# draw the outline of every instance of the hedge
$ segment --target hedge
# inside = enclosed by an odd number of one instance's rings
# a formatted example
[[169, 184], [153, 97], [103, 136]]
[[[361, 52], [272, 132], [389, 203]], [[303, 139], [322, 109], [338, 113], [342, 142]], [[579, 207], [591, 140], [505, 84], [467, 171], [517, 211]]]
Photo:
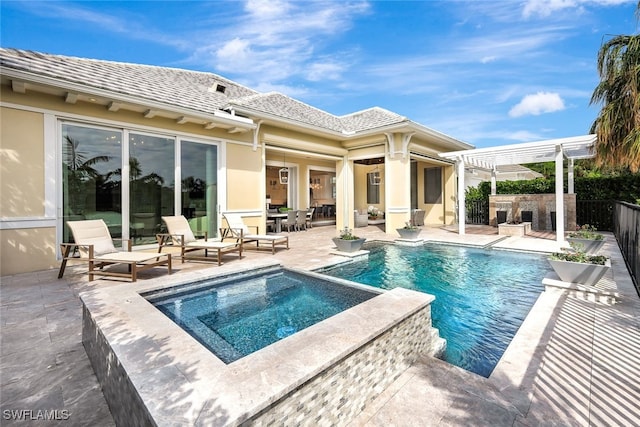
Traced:
[[[575, 191], [577, 200], [613, 200], [637, 203], [640, 199], [640, 173], [615, 176], [589, 177], [580, 177], [575, 179]], [[496, 181], [496, 194], [536, 194], [555, 193], [555, 179], [539, 178], [531, 180], [511, 181]], [[477, 188], [469, 188], [466, 192], [466, 199], [470, 201], [477, 200], [487, 200], [491, 192], [490, 182], [481, 182]], [[567, 182], [563, 191], [567, 192]]]

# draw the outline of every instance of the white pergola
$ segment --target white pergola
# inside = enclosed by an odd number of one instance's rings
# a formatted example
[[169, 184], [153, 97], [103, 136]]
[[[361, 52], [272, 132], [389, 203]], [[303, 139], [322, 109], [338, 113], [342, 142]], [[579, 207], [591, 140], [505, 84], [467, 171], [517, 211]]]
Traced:
[[493, 147], [458, 151], [439, 154], [446, 159], [455, 161], [458, 180], [458, 222], [459, 234], [465, 234], [465, 192], [464, 181], [465, 167], [481, 169], [491, 171], [491, 194], [496, 195], [496, 168], [500, 166], [555, 161], [556, 229], [558, 243], [564, 243], [564, 187], [563, 164], [564, 158], [568, 159], [568, 194], [574, 193], [574, 179], [573, 172], [574, 160], [590, 158], [595, 156], [593, 149], [597, 135], [589, 135]]

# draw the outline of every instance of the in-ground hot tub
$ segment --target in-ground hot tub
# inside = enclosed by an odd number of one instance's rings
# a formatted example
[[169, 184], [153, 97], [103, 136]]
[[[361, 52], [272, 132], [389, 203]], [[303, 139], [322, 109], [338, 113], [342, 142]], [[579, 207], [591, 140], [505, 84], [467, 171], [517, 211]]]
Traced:
[[[444, 342], [431, 325], [430, 305], [433, 296], [400, 288], [384, 292], [276, 342], [227, 364], [152, 305], [145, 297], [183, 291], [187, 288], [201, 286], [203, 279], [217, 281], [221, 287], [227, 281], [258, 273], [279, 274], [289, 272], [277, 264], [239, 272], [233, 265], [226, 270], [234, 274], [207, 278], [191, 276], [175, 284], [175, 276], [164, 278], [151, 284], [139, 283], [100, 288], [81, 294], [83, 305], [83, 342], [117, 424], [153, 425], [176, 424], [236, 425], [247, 422], [280, 424], [286, 420], [332, 424], [349, 422], [422, 354], [437, 355], [444, 347]], [[379, 293], [377, 289], [314, 273], [294, 271], [310, 281], [318, 280], [328, 286], [344, 286], [368, 292]]]
[[172, 288], [142, 295], [151, 303], [226, 363], [230, 363], [376, 296], [381, 294], [379, 290], [362, 286], [347, 285], [311, 275], [282, 268], [263, 269], [221, 280], [210, 279], [178, 288]]

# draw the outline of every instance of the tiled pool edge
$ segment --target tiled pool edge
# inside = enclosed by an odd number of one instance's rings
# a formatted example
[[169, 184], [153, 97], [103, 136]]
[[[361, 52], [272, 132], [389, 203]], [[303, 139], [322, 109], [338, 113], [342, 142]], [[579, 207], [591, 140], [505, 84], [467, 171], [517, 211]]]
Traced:
[[[128, 284], [81, 294], [83, 305], [83, 343], [116, 421], [144, 425], [184, 424], [235, 425], [248, 421], [259, 424], [289, 416], [297, 420], [307, 417], [321, 423], [333, 423], [350, 419], [397, 377], [421, 354], [434, 354], [442, 349], [443, 341], [431, 324], [430, 310], [431, 296], [403, 289], [388, 292], [227, 366], [191, 338], [187, 336], [139, 295], [134, 286]], [[301, 399], [310, 399], [307, 405], [300, 405]]]

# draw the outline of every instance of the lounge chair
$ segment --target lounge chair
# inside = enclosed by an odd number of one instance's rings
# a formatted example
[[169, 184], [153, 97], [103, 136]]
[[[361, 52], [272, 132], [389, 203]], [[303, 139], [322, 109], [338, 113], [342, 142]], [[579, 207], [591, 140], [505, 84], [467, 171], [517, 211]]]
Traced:
[[[215, 259], [220, 266], [222, 264], [222, 255], [234, 252], [238, 252], [239, 257], [242, 257], [243, 244], [242, 240], [234, 242], [225, 242], [220, 238], [211, 239], [205, 235], [204, 239], [196, 239], [185, 216], [163, 216], [162, 219], [165, 223], [167, 227], [168, 233], [162, 233], [156, 235], [159, 245], [159, 252], [161, 252], [163, 247], [170, 246], [179, 247], [182, 263], [186, 259], [209, 261], [213, 259], [208, 256], [210, 250], [216, 254]], [[191, 254], [187, 255], [188, 252], [204, 251], [204, 256]]]
[[[108, 228], [103, 219], [97, 220], [66, 221], [72, 233], [75, 243], [61, 243], [63, 258], [57, 278], [62, 278], [68, 259], [76, 259], [88, 262], [89, 281], [94, 280], [94, 275], [122, 277], [128, 278], [135, 283], [139, 271], [158, 266], [167, 265], [169, 275], [172, 269], [171, 254], [158, 254], [139, 251], [131, 252], [131, 241], [127, 240], [127, 251], [117, 250], [114, 245]], [[102, 269], [109, 264], [125, 264], [129, 267], [127, 272], [114, 271], [110, 269]], [[78, 252], [80, 257], [69, 256], [73, 248], [73, 253]], [[100, 270], [96, 271], [97, 266]]]
[[285, 245], [288, 250], [289, 248], [289, 240], [288, 236], [280, 235], [263, 234], [251, 233], [247, 225], [245, 225], [240, 215], [232, 213], [222, 214], [228, 225], [228, 227], [223, 234], [223, 236], [233, 237], [244, 243], [256, 241], [256, 248], [259, 249], [260, 242], [267, 242], [271, 244], [272, 254], [275, 254], [275, 250], [276, 246]]

